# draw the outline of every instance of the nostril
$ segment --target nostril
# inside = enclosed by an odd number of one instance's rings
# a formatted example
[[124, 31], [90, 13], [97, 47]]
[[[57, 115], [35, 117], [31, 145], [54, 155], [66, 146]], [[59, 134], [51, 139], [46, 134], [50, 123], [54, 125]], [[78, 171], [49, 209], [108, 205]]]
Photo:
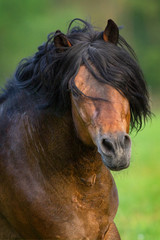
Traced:
[[124, 137], [124, 145], [125, 149], [130, 148], [131, 144], [131, 140], [129, 135], [127, 133]]
[[113, 142], [111, 142], [107, 139], [103, 139], [102, 141], [102, 145], [104, 150], [106, 154], [109, 154], [114, 153], [114, 147], [112, 143]]

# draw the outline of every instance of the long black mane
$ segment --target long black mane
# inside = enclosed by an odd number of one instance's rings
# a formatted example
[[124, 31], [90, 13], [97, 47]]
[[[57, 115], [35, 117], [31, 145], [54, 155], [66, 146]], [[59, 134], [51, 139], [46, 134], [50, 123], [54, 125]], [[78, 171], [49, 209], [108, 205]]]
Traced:
[[[71, 47], [67, 48], [62, 52], [57, 52], [54, 43], [54, 33], [51, 33], [48, 37], [48, 41], [39, 47], [37, 53], [31, 58], [22, 60], [16, 71], [11, 85], [15, 88], [22, 89], [31, 93], [37, 98], [41, 99], [40, 104], [43, 108], [52, 107], [55, 114], [62, 114], [70, 107], [69, 80], [75, 77], [81, 65], [85, 65], [98, 81], [103, 82], [112, 86], [123, 94], [128, 100], [130, 104], [131, 116], [131, 128], [136, 128], [138, 131], [142, 126], [142, 125], [151, 114], [149, 106], [149, 100], [148, 93], [142, 72], [134, 56], [133, 50], [120, 35], [118, 45], [106, 42], [102, 39], [102, 32], [95, 30], [93, 26], [87, 22], [80, 19], [73, 19], [70, 24], [66, 35], [72, 45]], [[82, 27], [78, 26], [71, 28], [73, 23], [78, 20], [80, 23], [84, 23]], [[0, 98], [0, 102], [8, 96], [9, 96], [9, 86], [7, 91]], [[79, 95], [81, 93], [76, 89], [74, 84], [71, 85], [71, 90]]]

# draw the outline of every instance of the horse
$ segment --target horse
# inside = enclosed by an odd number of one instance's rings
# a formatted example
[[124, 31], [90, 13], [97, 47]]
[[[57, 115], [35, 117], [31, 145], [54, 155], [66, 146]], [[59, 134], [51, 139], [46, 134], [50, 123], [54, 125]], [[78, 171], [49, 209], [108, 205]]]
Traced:
[[138, 132], [151, 114], [149, 104], [149, 96], [146, 84], [133, 50], [119, 33], [119, 29], [114, 21], [109, 19], [104, 31], [99, 31], [88, 22], [77, 18], [71, 21], [66, 34], [58, 30], [48, 35], [47, 41], [40, 46], [34, 56], [21, 61], [11, 79], [9, 79], [1, 93], [0, 102], [0, 239], [38, 239], [71, 240], [120, 240], [120, 235], [114, 221], [118, 206], [118, 194], [115, 182], [110, 171], [119, 171], [128, 167], [130, 163], [131, 151], [131, 140], [129, 134], [133, 128]]

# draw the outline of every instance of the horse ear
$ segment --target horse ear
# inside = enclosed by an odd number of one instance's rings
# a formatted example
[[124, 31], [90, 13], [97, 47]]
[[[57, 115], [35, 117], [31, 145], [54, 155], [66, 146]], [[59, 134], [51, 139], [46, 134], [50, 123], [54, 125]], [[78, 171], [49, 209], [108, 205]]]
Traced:
[[103, 33], [103, 40], [107, 42], [112, 42], [110, 43], [117, 44], [118, 42], [119, 34], [119, 30], [117, 26], [114, 22], [113, 20], [109, 19], [106, 27]]
[[65, 35], [59, 30], [58, 29], [55, 33], [54, 40], [54, 46], [56, 47], [56, 51], [58, 52], [62, 52], [66, 50], [66, 48], [70, 47], [72, 46], [70, 42], [67, 38], [66, 35]]

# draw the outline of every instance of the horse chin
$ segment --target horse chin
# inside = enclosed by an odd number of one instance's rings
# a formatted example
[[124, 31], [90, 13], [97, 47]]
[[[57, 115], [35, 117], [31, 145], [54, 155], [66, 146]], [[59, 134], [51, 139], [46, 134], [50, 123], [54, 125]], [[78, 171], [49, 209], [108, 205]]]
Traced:
[[126, 159], [125, 157], [120, 159], [117, 157], [114, 158], [114, 159], [111, 157], [105, 155], [105, 154], [98, 150], [99, 154], [100, 153], [102, 160], [102, 161], [106, 167], [110, 170], [115, 171], [120, 171], [129, 167], [130, 163], [130, 157], [129, 157]]
[[114, 171], [120, 171], [125, 169], [129, 167], [130, 163], [118, 166], [114, 165], [107, 166], [107, 165], [104, 161], [105, 166], [111, 170]]

